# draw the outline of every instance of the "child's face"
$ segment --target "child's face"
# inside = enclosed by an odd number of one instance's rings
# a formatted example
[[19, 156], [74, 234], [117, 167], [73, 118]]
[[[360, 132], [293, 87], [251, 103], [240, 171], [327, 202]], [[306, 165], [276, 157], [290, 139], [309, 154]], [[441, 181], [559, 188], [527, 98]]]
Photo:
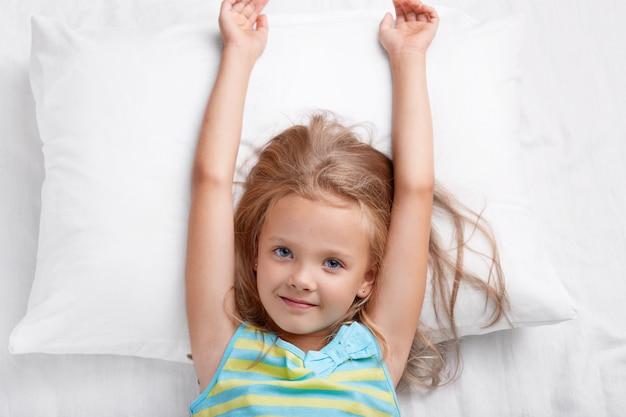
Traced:
[[345, 314], [352, 304], [356, 296], [365, 297], [370, 293], [375, 274], [370, 262], [370, 246], [368, 236], [364, 229], [360, 209], [355, 205], [330, 205], [324, 202], [309, 200], [296, 195], [289, 195], [280, 199], [268, 213], [259, 238], [257, 276], [257, 284], [261, 301], [281, 336], [298, 346], [298, 341], [322, 339], [329, 335], [331, 326]]

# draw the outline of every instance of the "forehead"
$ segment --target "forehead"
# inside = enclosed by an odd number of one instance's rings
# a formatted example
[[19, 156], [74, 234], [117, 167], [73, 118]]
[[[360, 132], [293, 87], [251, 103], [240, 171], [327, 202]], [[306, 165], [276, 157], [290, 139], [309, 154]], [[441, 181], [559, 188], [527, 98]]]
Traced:
[[307, 242], [316, 242], [332, 246], [341, 247], [352, 250], [369, 252], [369, 241], [360, 207], [356, 204], [337, 199], [331, 199], [317, 200], [305, 198], [294, 194], [290, 194], [279, 199], [268, 211], [261, 233], [261, 237], [272, 238], [281, 238], [300, 243]]

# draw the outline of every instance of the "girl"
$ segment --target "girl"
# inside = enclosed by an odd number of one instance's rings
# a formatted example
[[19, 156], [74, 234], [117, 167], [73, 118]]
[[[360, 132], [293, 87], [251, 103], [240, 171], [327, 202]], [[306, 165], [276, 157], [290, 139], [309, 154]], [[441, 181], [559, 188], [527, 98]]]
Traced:
[[[248, 81], [255, 62], [265, 47], [268, 31], [267, 17], [261, 13], [268, 0], [223, 0], [219, 20], [224, 46], [218, 73], [207, 107], [194, 159], [186, 277], [187, 307], [193, 359], [203, 394], [189, 407], [194, 416], [226, 415], [399, 415], [395, 389], [403, 376], [435, 387], [446, 359], [417, 329], [426, 286], [427, 268], [431, 262], [436, 297], [445, 299], [448, 321], [454, 324], [453, 306], [461, 278], [480, 284], [499, 307], [494, 322], [502, 312], [505, 296], [500, 285], [490, 286], [462, 271], [461, 258], [447, 259], [430, 227], [433, 202], [451, 215], [458, 233], [459, 251], [463, 248], [463, 222], [467, 220], [434, 185], [432, 126], [426, 83], [425, 53], [439, 25], [436, 11], [417, 0], [394, 0], [396, 22], [388, 12], [380, 24], [379, 39], [389, 56], [393, 82], [393, 117], [392, 124], [393, 166], [386, 156], [358, 140], [352, 131], [324, 115], [313, 116], [308, 126], [294, 126], [270, 141], [246, 180], [244, 194], [233, 214], [232, 185]], [[451, 269], [455, 279], [450, 290], [442, 276]]]

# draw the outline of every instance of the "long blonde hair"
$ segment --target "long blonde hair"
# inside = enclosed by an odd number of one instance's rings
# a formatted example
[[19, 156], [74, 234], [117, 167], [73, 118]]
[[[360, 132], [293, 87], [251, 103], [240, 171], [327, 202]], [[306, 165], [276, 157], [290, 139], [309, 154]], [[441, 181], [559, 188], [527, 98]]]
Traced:
[[[269, 317], [259, 298], [254, 265], [257, 254], [258, 240], [267, 213], [280, 198], [292, 194], [318, 200], [342, 200], [359, 206], [369, 233], [372, 263], [380, 270], [389, 226], [393, 196], [393, 163], [387, 156], [370, 145], [361, 141], [353, 128], [347, 127], [325, 113], [311, 116], [308, 125], [294, 125], [270, 140], [259, 153], [258, 160], [246, 178], [243, 193], [235, 213], [235, 240], [236, 258], [235, 295], [236, 309], [240, 319], [260, 329], [269, 330]], [[457, 355], [454, 307], [460, 283], [464, 281], [484, 291], [489, 302], [495, 306], [492, 324], [505, 313], [506, 295], [495, 242], [480, 217], [463, 208], [446, 192], [436, 186], [434, 200], [434, 212], [442, 211], [453, 224], [457, 245], [456, 256], [451, 256], [443, 245], [437, 231], [432, 228], [429, 250], [429, 266], [432, 279], [433, 301], [439, 326], [450, 330], [448, 336], [453, 342], [434, 344], [417, 329], [412, 349], [403, 378], [405, 382], [433, 388], [453, 378], [458, 374], [458, 366], [444, 377], [449, 351], [454, 351]], [[463, 269], [464, 225], [470, 223], [488, 238], [491, 246], [491, 273], [486, 281]], [[369, 296], [363, 299], [356, 297], [352, 307], [336, 325], [334, 331], [345, 322], [358, 321], [370, 328], [384, 348], [386, 342], [366, 313]]]

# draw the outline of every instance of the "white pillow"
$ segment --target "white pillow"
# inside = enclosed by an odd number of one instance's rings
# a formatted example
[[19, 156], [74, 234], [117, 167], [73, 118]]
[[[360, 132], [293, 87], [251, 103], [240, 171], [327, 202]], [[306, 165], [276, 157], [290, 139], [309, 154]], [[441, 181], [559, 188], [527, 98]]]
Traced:
[[[217, 68], [220, 47], [216, 25], [211, 30], [190, 26], [160, 28], [71, 29], [58, 20], [34, 17], [31, 80], [45, 160], [46, 177], [42, 189], [42, 206], [37, 268], [26, 315], [10, 337], [10, 352], [81, 353], [123, 354], [185, 362], [189, 348], [184, 302], [184, 267], [190, 167], [202, 114]], [[485, 215], [493, 225], [499, 240], [511, 303], [510, 318], [514, 326], [530, 326], [553, 323], [573, 318], [576, 311], [546, 258], [526, 195], [517, 139], [520, 76], [518, 56], [521, 40], [520, 22], [509, 17], [480, 23], [456, 11], [440, 7], [441, 23], [439, 33], [429, 51], [429, 81], [435, 129], [437, 174], [440, 181], [476, 209], [487, 203]], [[386, 56], [377, 42], [377, 27], [384, 11], [368, 10], [304, 15], [270, 15], [270, 40], [254, 71], [250, 85], [238, 174], [244, 176], [251, 149], [264, 143], [271, 135], [312, 110], [327, 109], [344, 116], [350, 121], [372, 121], [378, 130], [377, 147], [388, 149], [390, 125], [390, 79]], [[471, 289], [463, 288], [456, 311], [460, 335], [478, 334], [511, 327], [505, 321], [487, 329], [483, 302]], [[423, 328], [434, 327], [434, 314], [427, 301], [422, 316]], [[481, 261], [471, 260], [479, 270]]]

